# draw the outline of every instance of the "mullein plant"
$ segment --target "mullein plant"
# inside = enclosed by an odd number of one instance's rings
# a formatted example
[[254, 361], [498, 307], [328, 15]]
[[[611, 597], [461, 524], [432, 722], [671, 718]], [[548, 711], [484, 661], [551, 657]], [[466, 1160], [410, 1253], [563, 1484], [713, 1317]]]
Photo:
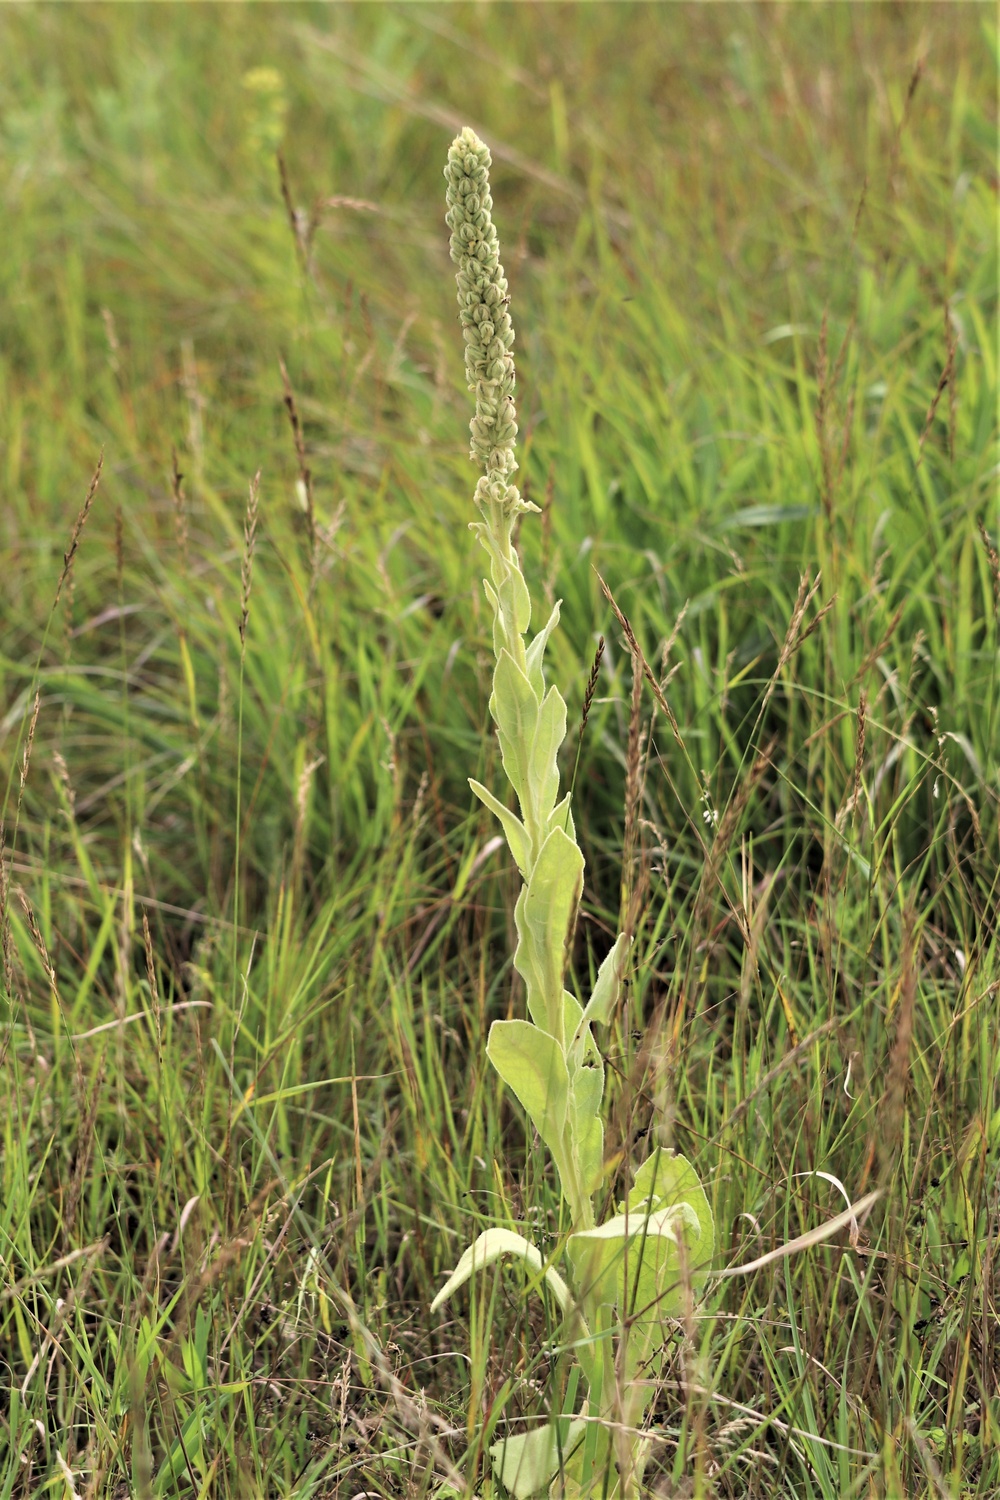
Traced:
[[543, 1494], [637, 1498], [652, 1441], [641, 1427], [660, 1373], [671, 1329], [699, 1294], [715, 1248], [711, 1208], [695, 1171], [684, 1158], [659, 1148], [635, 1170], [632, 1189], [611, 1218], [598, 1225], [593, 1201], [604, 1180], [602, 1104], [605, 1066], [591, 1027], [609, 1024], [619, 998], [632, 940], [622, 932], [603, 961], [586, 1006], [566, 986], [569, 951], [583, 888], [584, 858], [576, 839], [569, 792], [560, 799], [558, 756], [567, 728], [566, 705], [556, 685], [545, 686], [543, 651], [559, 619], [559, 605], [528, 643], [532, 605], [512, 536], [519, 516], [539, 509], [522, 498], [516, 486], [513, 333], [489, 187], [490, 152], [468, 127], [451, 144], [446, 172], [451, 257], [455, 261], [468, 384], [476, 396], [470, 456], [484, 467], [473, 496], [481, 519], [470, 523], [490, 559], [485, 591], [492, 610], [495, 661], [490, 710], [497, 729], [504, 771], [517, 797], [517, 813], [473, 779], [471, 789], [500, 822], [523, 883], [514, 909], [517, 941], [513, 964], [525, 983], [528, 1018], [493, 1022], [486, 1054], [527, 1114], [555, 1163], [572, 1227], [561, 1246], [565, 1275], [528, 1240], [504, 1227], [489, 1228], [467, 1249], [431, 1307], [436, 1312], [465, 1281], [505, 1255], [522, 1259], [539, 1287], [544, 1280], [563, 1317], [558, 1349], [574, 1362], [561, 1401], [545, 1426], [505, 1438], [490, 1449], [495, 1475], [517, 1500]]

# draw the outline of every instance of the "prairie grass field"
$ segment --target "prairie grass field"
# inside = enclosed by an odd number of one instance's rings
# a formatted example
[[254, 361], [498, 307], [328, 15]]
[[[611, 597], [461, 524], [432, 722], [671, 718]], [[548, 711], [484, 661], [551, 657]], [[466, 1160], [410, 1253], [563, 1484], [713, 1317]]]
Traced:
[[[494, 205], [516, 337], [519, 485], [541, 509], [519, 532], [536, 627], [563, 600], [547, 668], [570, 707], [563, 768], [588, 865], [570, 972], [585, 990], [627, 912], [636, 934], [625, 996], [601, 1041], [609, 1075], [603, 1197], [610, 1212], [650, 1141], [677, 1148], [696, 1165], [715, 1214], [718, 1250], [704, 1301], [677, 1326], [655, 1401], [651, 1496], [994, 1500], [1000, 1493], [1000, 529], [997, 429], [997, 27], [993, 8], [972, 4], [90, 5], [6, 5], [0, 12], [0, 938], [0, 1500], [494, 1496], [487, 1448], [558, 1399], [546, 1307], [521, 1268], [490, 1269], [432, 1318], [429, 1303], [475, 1233], [499, 1223], [553, 1254], [568, 1226], [551, 1161], [484, 1056], [489, 1023], [525, 1008], [512, 962], [517, 871], [467, 778], [503, 792], [490, 700], [491, 636], [473, 520], [469, 416], [441, 177], [452, 137], [467, 123], [491, 146]], [[787, 1248], [875, 1190], [869, 1217], [816, 1244]], [[643, 683], [601, 577], [641, 646], [672, 717]]]

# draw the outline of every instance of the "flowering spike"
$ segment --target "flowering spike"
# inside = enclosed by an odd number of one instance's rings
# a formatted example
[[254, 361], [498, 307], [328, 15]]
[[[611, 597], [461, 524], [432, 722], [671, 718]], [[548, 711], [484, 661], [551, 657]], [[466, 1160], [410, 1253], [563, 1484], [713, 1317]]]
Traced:
[[514, 332], [509, 312], [508, 286], [499, 257], [499, 240], [491, 217], [492, 201], [489, 185], [490, 151], [470, 127], [466, 127], [451, 145], [446, 169], [448, 210], [445, 220], [451, 230], [450, 253], [457, 266], [457, 297], [465, 347], [466, 376], [476, 401], [475, 414], [470, 424], [471, 438], [470, 457], [481, 464], [486, 472], [476, 488], [475, 501], [488, 520], [497, 513], [507, 520], [534, 506], [527, 506], [508, 479], [517, 466], [514, 451], [517, 429], [514, 395], [515, 373], [513, 354]]

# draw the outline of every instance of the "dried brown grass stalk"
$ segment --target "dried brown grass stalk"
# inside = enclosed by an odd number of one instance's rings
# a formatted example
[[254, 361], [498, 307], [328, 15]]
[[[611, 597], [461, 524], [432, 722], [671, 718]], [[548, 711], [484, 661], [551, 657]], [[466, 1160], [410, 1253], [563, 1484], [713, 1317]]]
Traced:
[[852, 227], [850, 249], [852, 254], [856, 245], [858, 233], [863, 212], [866, 206], [869, 183], [869, 178], [867, 172], [864, 177]]
[[96, 1126], [105, 1074], [103, 1061], [88, 1094], [82, 1068], [77, 1067], [78, 1102], [82, 1107], [80, 1124], [77, 1135], [76, 1156], [72, 1175], [67, 1191], [62, 1218], [62, 1237], [67, 1250], [70, 1246], [77, 1212], [83, 1192], [84, 1183], [93, 1155], [96, 1138]]
[[[771, 758], [778, 740], [774, 737], [755, 757], [746, 776], [740, 781], [719, 822], [703, 868], [695, 903], [693, 923], [696, 932], [705, 922], [710, 910], [712, 889], [717, 885], [725, 896], [725, 890], [721, 880], [721, 869], [739, 824], [754, 791], [766, 770], [771, 764]], [[736, 913], [746, 945], [751, 946], [752, 938], [741, 913]]]
[[859, 696], [859, 701], [856, 736], [853, 790], [853, 800], [855, 807], [859, 799], [861, 787], [861, 778], [865, 749], [867, 721], [867, 696], [863, 689]]
[[33, 943], [40, 957], [49, 987], [52, 1001], [55, 1006], [61, 1009], [61, 1001], [58, 989], [57, 976], [32, 907], [23, 889], [18, 888], [17, 894], [26, 920]]
[[639, 660], [644, 675], [649, 683], [655, 699], [667, 718], [676, 741], [683, 749], [683, 743], [675, 716], [667, 701], [660, 684], [645, 658], [630, 623], [618, 605], [605, 581], [599, 572], [594, 569], [600, 585], [624, 633], [632, 655]]
[[894, 613], [883, 635], [877, 644], [866, 656], [852, 679], [852, 685], [864, 679], [870, 669], [884, 653], [890, 643], [903, 616], [904, 606], [900, 605]]
[[862, 781], [862, 773], [866, 742], [868, 715], [868, 702], [867, 695], [863, 688], [859, 695], [855, 740], [855, 754], [851, 792], [835, 818], [835, 825], [840, 829], [848, 819], [854, 817], [861, 799]]
[[15, 982], [12, 937], [9, 906], [10, 886], [5, 830], [4, 823], [0, 819], [0, 944], [5, 988], [9, 1003], [13, 1003], [15, 996]]
[[913, 100], [926, 66], [926, 56], [919, 56], [915, 61], [909, 82], [903, 109], [890, 146], [889, 173], [889, 183], [894, 193], [898, 192], [897, 177], [901, 144], [904, 131], [909, 122]]
[[759, 724], [778, 684], [782, 672], [794, 653], [817, 627], [822, 619], [831, 609], [835, 600], [831, 599], [819, 612], [806, 630], [801, 629], [806, 612], [818, 593], [820, 582], [819, 575], [814, 582], [808, 571], [800, 576], [796, 598], [779, 654], [777, 665], [769, 681], [763, 697], [758, 717]]
[[287, 168], [283, 153], [279, 150], [276, 154], [280, 188], [301, 270], [305, 273], [308, 269], [308, 252], [305, 240], [305, 227], [302, 223], [300, 214], [296, 209], [292, 198]]
[[[681, 627], [688, 611], [690, 601], [686, 600], [679, 611], [669, 634], [664, 643], [661, 653], [660, 665], [661, 677], [665, 685], [668, 680], [668, 665], [670, 657], [679, 635]], [[670, 671], [669, 675], [672, 676], [680, 664], [678, 663]]]
[[84, 501], [73, 526], [68, 547], [63, 559], [63, 566], [58, 582], [53, 605], [53, 612], [58, 605], [64, 586], [71, 582], [72, 570], [81, 535], [86, 524], [100, 480], [103, 467], [104, 455], [102, 450]]
[[303, 274], [311, 276], [313, 268], [312, 253], [314, 239], [320, 224], [324, 205], [336, 206], [342, 202], [345, 206], [374, 207], [356, 200], [316, 199], [308, 215], [303, 211], [295, 208], [292, 196], [289, 174], [283, 153], [279, 150], [276, 155], [281, 193], [296, 249], [297, 258]]

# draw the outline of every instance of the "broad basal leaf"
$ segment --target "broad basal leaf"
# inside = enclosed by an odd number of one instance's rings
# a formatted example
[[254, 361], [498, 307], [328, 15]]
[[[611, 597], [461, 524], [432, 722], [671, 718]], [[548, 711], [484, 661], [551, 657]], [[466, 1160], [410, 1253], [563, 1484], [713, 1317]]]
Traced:
[[656, 1149], [636, 1171], [628, 1200], [629, 1212], [643, 1214], [647, 1204], [655, 1211], [669, 1204], [685, 1203], [694, 1211], [699, 1223], [698, 1235], [684, 1237], [688, 1255], [688, 1272], [696, 1288], [703, 1283], [709, 1271], [715, 1248], [714, 1220], [710, 1204], [695, 1170], [686, 1158], [664, 1149]]
[[562, 1418], [558, 1422], [525, 1434], [510, 1436], [492, 1446], [489, 1451], [495, 1472], [507, 1491], [519, 1500], [528, 1500], [545, 1493], [562, 1470], [563, 1477], [572, 1477], [573, 1455], [578, 1453], [587, 1425], [583, 1420]]
[[612, 1304], [621, 1339], [626, 1341], [619, 1367], [623, 1394], [622, 1419], [630, 1426], [638, 1426], [654, 1390], [662, 1361], [661, 1354], [671, 1323], [682, 1311], [685, 1274], [679, 1247], [689, 1236], [699, 1234], [698, 1218], [688, 1204], [671, 1205], [653, 1214], [620, 1216], [591, 1231], [571, 1235], [567, 1246], [578, 1291], [592, 1286], [605, 1305]]

